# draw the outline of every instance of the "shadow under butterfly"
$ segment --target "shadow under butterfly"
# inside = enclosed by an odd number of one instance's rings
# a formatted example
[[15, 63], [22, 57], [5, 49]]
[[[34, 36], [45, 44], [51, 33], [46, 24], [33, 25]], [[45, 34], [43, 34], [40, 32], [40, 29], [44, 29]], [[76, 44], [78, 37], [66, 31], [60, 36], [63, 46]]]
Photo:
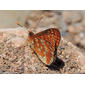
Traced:
[[57, 57], [56, 58], [55, 62], [53, 62], [50, 66], [46, 66], [50, 69], [53, 70], [58, 70], [58, 71], [62, 68], [63, 68], [65, 64], [63, 63], [65, 62]]

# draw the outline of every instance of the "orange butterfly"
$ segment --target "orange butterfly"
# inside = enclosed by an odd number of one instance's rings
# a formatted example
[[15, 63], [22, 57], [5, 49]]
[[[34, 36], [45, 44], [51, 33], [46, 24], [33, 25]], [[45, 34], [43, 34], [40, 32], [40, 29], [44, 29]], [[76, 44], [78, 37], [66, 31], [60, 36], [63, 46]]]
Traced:
[[51, 28], [46, 30], [45, 30], [36, 34], [32, 33], [34, 32], [29, 32], [29, 35], [28, 40], [30, 43], [31, 47], [33, 50], [37, 55], [41, 61], [45, 64], [49, 66], [50, 65], [56, 60], [56, 55], [55, 55], [57, 51], [58, 45], [59, 47], [60, 37], [61, 37], [60, 34], [59, 30], [56, 28]]

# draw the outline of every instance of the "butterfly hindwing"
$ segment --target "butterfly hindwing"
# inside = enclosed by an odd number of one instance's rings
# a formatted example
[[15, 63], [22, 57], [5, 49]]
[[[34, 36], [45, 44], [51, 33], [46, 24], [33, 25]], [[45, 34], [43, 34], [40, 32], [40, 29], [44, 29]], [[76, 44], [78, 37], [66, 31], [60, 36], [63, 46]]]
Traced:
[[54, 53], [52, 47], [50, 43], [42, 39], [36, 38], [33, 39], [34, 43], [32, 44], [31, 45], [31, 46], [34, 50], [41, 61], [47, 65], [50, 65], [54, 60]]

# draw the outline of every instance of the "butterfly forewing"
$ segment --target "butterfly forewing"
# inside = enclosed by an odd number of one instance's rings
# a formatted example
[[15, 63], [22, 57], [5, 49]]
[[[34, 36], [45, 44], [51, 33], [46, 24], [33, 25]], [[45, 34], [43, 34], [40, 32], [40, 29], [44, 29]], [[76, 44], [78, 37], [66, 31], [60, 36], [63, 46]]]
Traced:
[[50, 43], [52, 46], [54, 52], [55, 49], [55, 42], [57, 47], [59, 46], [60, 38], [60, 34], [59, 30], [55, 28], [50, 28], [52, 29], [48, 29], [39, 33], [36, 34], [35, 37], [40, 37], [38, 38], [43, 39]]

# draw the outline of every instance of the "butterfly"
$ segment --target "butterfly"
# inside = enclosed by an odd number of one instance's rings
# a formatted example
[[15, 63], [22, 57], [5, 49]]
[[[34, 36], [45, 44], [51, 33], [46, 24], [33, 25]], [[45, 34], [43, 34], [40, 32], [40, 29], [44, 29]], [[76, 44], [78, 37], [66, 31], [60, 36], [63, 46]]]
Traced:
[[59, 45], [60, 39], [61, 38], [59, 30], [56, 28], [52, 28], [45, 30], [35, 34], [33, 32], [29, 32], [28, 40], [32, 49], [37, 55], [42, 62], [46, 65], [50, 66], [56, 59], [56, 57], [55, 52], [56, 52]]

